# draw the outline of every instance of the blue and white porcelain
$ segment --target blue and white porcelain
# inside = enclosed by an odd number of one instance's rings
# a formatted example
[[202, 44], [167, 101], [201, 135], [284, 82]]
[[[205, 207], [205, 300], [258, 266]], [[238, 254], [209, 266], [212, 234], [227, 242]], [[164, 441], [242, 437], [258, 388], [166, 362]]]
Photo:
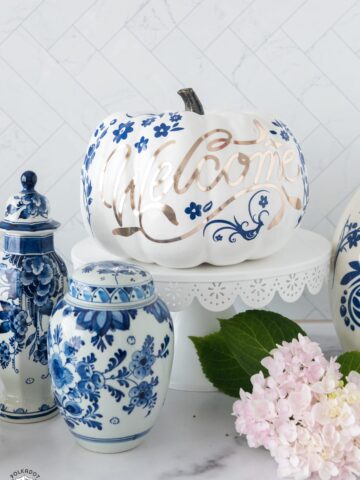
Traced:
[[355, 194], [345, 209], [343, 214], [339, 222], [334, 236], [333, 247], [333, 276], [331, 279], [331, 299], [333, 319], [342, 347], [346, 350], [360, 350], [360, 188]]
[[242, 112], [204, 111], [193, 89], [183, 89], [178, 92], [185, 101], [185, 110], [133, 115], [123, 112], [111, 114], [98, 125], [91, 138], [83, 163], [81, 182], [83, 219], [89, 233], [107, 250], [116, 256], [176, 268], [189, 268], [205, 263], [222, 266], [270, 256], [285, 246], [302, 220], [308, 203], [309, 187], [304, 156], [296, 136], [286, 124], [277, 118]]
[[120, 452], [137, 446], [151, 430], [162, 407], [168, 387], [173, 357], [173, 325], [169, 311], [164, 302], [157, 296], [151, 275], [135, 265], [114, 261], [104, 261], [86, 265], [75, 271], [69, 282], [69, 292], [56, 305], [51, 319], [48, 338], [49, 352], [49, 366], [57, 404], [70, 430], [80, 445], [91, 450], [106, 453]]
[[49, 218], [49, 201], [35, 190], [37, 178], [35, 172], [27, 171], [21, 176], [22, 191], [10, 198], [6, 207], [4, 220], [0, 222], [0, 229], [4, 231], [4, 245], [0, 261], [0, 378], [4, 386], [0, 402], [0, 418], [7, 421], [24, 423], [42, 421], [58, 413], [52, 390], [48, 367], [47, 346], [47, 333], [50, 314], [58, 299], [63, 296], [66, 287], [67, 271], [63, 261], [55, 251], [53, 233], [60, 224]]

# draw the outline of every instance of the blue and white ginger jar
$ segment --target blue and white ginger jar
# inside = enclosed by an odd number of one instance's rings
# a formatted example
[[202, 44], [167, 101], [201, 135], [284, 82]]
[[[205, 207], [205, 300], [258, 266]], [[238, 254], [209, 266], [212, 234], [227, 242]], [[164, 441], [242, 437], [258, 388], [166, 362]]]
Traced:
[[331, 300], [333, 319], [336, 330], [343, 348], [346, 350], [360, 350], [360, 188], [355, 194], [345, 209], [339, 222], [334, 236], [333, 245], [333, 276], [331, 279]]
[[6, 207], [4, 220], [0, 222], [0, 229], [4, 231], [4, 245], [0, 261], [0, 377], [3, 383], [3, 390], [0, 402], [0, 418], [7, 421], [24, 423], [42, 421], [58, 413], [51, 389], [51, 383], [48, 368], [47, 345], [47, 333], [50, 314], [58, 299], [62, 297], [66, 288], [67, 274], [66, 266], [54, 249], [53, 232], [60, 224], [49, 218], [49, 209], [48, 200], [34, 189], [37, 179], [35, 172], [25, 171], [21, 177], [22, 191], [10, 198]]
[[121, 452], [137, 446], [152, 428], [164, 402], [168, 387], [173, 357], [173, 325], [169, 311], [164, 302], [157, 296], [151, 275], [136, 265], [112, 261], [89, 263], [76, 271], [69, 281], [69, 292], [56, 305], [51, 319], [48, 338], [49, 350], [49, 366], [57, 404], [70, 430], [80, 445], [94, 451], [106, 453]]

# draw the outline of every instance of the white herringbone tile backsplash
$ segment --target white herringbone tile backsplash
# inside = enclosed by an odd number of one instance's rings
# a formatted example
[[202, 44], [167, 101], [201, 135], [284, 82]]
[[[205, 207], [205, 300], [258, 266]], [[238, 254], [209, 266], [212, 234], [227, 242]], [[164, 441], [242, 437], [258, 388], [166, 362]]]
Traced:
[[[81, 163], [90, 134], [101, 118], [113, 111], [139, 112], [182, 109], [182, 102], [176, 93], [180, 87], [193, 86], [208, 109], [255, 109], [272, 113], [289, 123], [302, 143], [311, 181], [311, 200], [303, 225], [330, 238], [342, 209], [360, 181], [360, 2], [353, 0], [136, 0], [0, 0], [0, 205], [4, 205], [8, 196], [19, 188], [19, 176], [24, 169], [33, 169], [39, 174], [38, 189], [49, 196], [53, 216], [63, 223], [57, 235], [57, 247], [69, 263], [70, 246], [85, 235], [79, 210], [79, 175]], [[284, 305], [277, 298], [270, 307], [294, 318], [330, 318], [326, 287], [317, 297], [306, 294], [297, 304]]]

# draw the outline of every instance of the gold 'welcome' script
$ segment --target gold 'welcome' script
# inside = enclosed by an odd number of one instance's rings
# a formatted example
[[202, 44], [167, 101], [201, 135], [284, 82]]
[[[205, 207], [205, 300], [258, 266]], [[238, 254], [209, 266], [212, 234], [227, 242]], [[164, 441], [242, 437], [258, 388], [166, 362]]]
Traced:
[[[249, 140], [236, 140], [227, 129], [213, 129], [197, 139], [177, 165], [174, 164], [172, 150], [176, 141], [172, 140], [166, 141], [154, 152], [145, 172], [139, 172], [126, 180], [126, 171], [131, 155], [131, 145], [115, 147], [104, 163], [99, 180], [99, 185], [101, 200], [106, 207], [112, 210], [118, 226], [113, 230], [113, 234], [128, 237], [140, 231], [147, 239], [159, 243], [171, 243], [187, 238], [202, 230], [207, 223], [217, 217], [226, 207], [245, 194], [265, 188], [276, 192], [280, 199], [280, 207], [266, 228], [270, 229], [274, 227], [283, 219], [287, 203], [296, 210], [302, 210], [302, 202], [300, 198], [288, 194], [285, 186], [297, 181], [301, 173], [296, 151], [290, 147], [280, 156], [278, 149], [283, 143], [270, 137], [265, 129], [258, 121], [254, 120], [257, 134], [256, 138]], [[157, 210], [162, 212], [171, 224], [178, 228], [179, 224], [174, 207], [161, 201], [172, 190], [179, 196], [183, 195], [193, 186], [203, 192], [209, 192], [221, 186], [223, 182], [229, 187], [231, 194], [187, 231], [170, 238], [154, 238], [144, 227], [144, 217], [150, 211]], [[136, 225], [124, 225], [124, 210], [130, 205]], [[245, 154], [246, 146], [261, 145], [266, 148], [249, 155]], [[216, 153], [221, 151], [225, 156], [225, 163]], [[198, 152], [207, 152], [197, 160]], [[211, 179], [209, 172], [214, 172]], [[226, 150], [230, 151], [226, 158]], [[249, 184], [250, 175], [253, 180]], [[234, 152], [234, 146], [239, 149]]]

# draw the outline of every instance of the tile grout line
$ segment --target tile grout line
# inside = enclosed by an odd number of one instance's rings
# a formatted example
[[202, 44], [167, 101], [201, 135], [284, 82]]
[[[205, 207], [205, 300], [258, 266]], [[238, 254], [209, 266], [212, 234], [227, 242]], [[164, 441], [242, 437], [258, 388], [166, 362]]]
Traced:
[[[247, 46], [248, 49], [258, 60], [267, 70], [267, 71], [271, 73], [276, 80], [282, 85], [291, 96], [295, 98], [304, 109], [317, 121], [319, 125], [323, 125], [322, 126], [332, 138], [338, 142], [342, 147], [346, 148], [346, 145], [334, 136], [332, 133], [322, 122], [306, 105], [301, 102], [297, 95], [294, 95], [294, 94], [280, 78], [270, 69], [258, 55], [258, 54], [248, 47]], [[242, 41], [240, 37], [238, 37], [241, 41]]]
[[[156, 109], [156, 108], [147, 98], [138, 88], [134, 86], [132, 82], [130, 82], [118, 68], [110, 61], [107, 58], [103, 53], [102, 50], [99, 50], [91, 44], [95, 49], [95, 54], [98, 53], [104, 61], [116, 71], [126, 83], [138, 93], [140, 97], [144, 99], [152, 108]], [[76, 25], [72, 27], [87, 41], [89, 41], [85, 35], [79, 30], [78, 29]], [[117, 34], [124, 29], [122, 27], [121, 29], [117, 31]], [[108, 115], [112, 112], [107, 112]], [[85, 86], [83, 88], [86, 90]], [[70, 73], [71, 77], [74, 77], [71, 75]]]

